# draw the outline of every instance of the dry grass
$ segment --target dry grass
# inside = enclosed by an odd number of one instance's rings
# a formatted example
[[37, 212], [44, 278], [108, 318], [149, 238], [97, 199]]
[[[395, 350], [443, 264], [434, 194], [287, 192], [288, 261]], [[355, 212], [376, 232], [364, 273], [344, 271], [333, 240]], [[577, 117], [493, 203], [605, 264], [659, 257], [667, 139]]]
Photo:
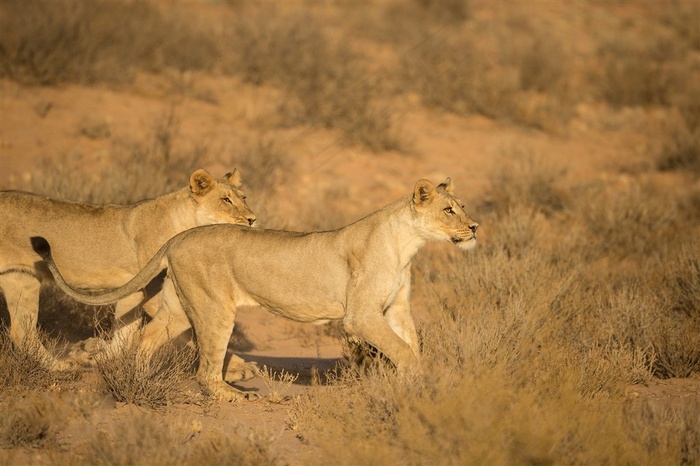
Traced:
[[642, 36], [643, 32], [634, 32], [618, 37], [612, 38], [602, 43], [599, 49], [602, 76], [596, 79], [601, 97], [612, 104], [619, 106], [652, 105], [667, 105], [671, 103], [671, 96], [680, 85], [678, 71], [673, 65], [684, 53], [674, 38], [664, 35], [652, 35]]
[[267, 366], [263, 366], [260, 374], [268, 390], [267, 401], [278, 404], [290, 400], [286, 393], [294, 382], [298, 379], [299, 375], [290, 373], [283, 369], [280, 369], [279, 372]]
[[116, 401], [132, 404], [151, 409], [157, 409], [184, 403], [204, 404], [207, 398], [197, 389], [189, 391], [188, 384], [192, 382], [196, 357], [196, 350], [187, 346], [181, 347], [171, 344], [166, 345], [155, 353], [151, 359], [145, 359], [141, 354], [141, 343], [140, 334], [129, 338], [117, 339], [116, 346], [114, 339], [109, 344], [103, 343], [95, 355], [96, 368], [104, 380], [108, 390]]
[[9, 328], [2, 326], [0, 330], [0, 373], [0, 387], [3, 393], [15, 393], [23, 391], [43, 390], [58, 383], [75, 380], [80, 376], [77, 372], [57, 372], [48, 370], [51, 365], [42, 351], [39, 341], [43, 342], [44, 346], [51, 352], [57, 352], [58, 341], [54, 339], [49, 339], [45, 333], [39, 332], [39, 340], [32, 341], [28, 340], [19, 345], [12, 344], [9, 334]]
[[[196, 169], [202, 167], [209, 151], [202, 143], [187, 147], [179, 139], [178, 119], [175, 111], [171, 109], [160, 116], [154, 123], [147, 138], [143, 141], [123, 140], [113, 140], [104, 167], [89, 177], [81, 170], [76, 170], [75, 166], [81, 164], [81, 156], [69, 155], [63, 158], [58, 164], [55, 158], [47, 157], [37, 169], [37, 173], [51, 173], [52, 176], [31, 177], [28, 188], [30, 191], [56, 198], [80, 202], [126, 204], [157, 196], [180, 189], [188, 185], [190, 174]], [[92, 134], [104, 134], [105, 131], [88, 126], [87, 130]], [[213, 176], [220, 176], [212, 172]]]
[[269, 452], [270, 438], [255, 431], [246, 432], [243, 428], [235, 427], [225, 433], [217, 432], [205, 436], [202, 432], [202, 424], [198, 421], [187, 422], [183, 420], [167, 425], [147, 414], [142, 414], [133, 421], [119, 423], [108, 430], [101, 430], [83, 447], [77, 464], [94, 465], [111, 465], [188, 464], [266, 465], [278, 464], [277, 459]]
[[0, 27], [4, 31], [0, 43], [0, 76], [8, 76], [17, 81], [28, 84], [51, 85], [68, 82], [91, 83], [99, 82], [126, 83], [132, 80], [136, 71], [161, 72], [167, 69], [188, 70], [210, 69], [219, 56], [217, 45], [210, 35], [187, 17], [175, 15], [148, 2], [97, 2], [82, 0], [53, 1], [35, 0], [20, 3], [10, 0], [5, 0], [0, 5]]
[[[549, 130], [562, 127], [571, 116], [573, 107], [571, 85], [572, 51], [565, 48], [547, 24], [536, 24], [525, 14], [516, 10], [509, 14], [501, 14], [489, 20], [473, 19], [463, 23], [438, 26], [424, 21], [419, 14], [411, 18], [410, 42], [417, 45], [405, 49], [406, 34], [395, 36], [401, 42], [397, 47], [406, 50], [400, 55], [398, 73], [402, 89], [417, 92], [425, 104], [438, 107], [461, 114], [480, 114], [501, 120]], [[397, 22], [397, 28], [406, 26]]]
[[32, 394], [17, 403], [9, 399], [0, 401], [4, 415], [0, 425], [0, 448], [33, 447], [45, 447], [53, 445], [57, 442], [57, 435], [68, 425], [67, 412], [54, 402], [47, 395], [37, 394]]
[[378, 80], [369, 69], [368, 63], [343, 40], [337, 39], [325, 31], [321, 20], [309, 11], [304, 9], [283, 12], [273, 6], [247, 10], [230, 26], [228, 42], [231, 52], [230, 72], [241, 75], [246, 81], [256, 84], [270, 84], [283, 88], [291, 98], [280, 108], [287, 124], [309, 124], [340, 130], [347, 142], [360, 144], [375, 150], [399, 148], [399, 141], [392, 127], [390, 109], [377, 101], [380, 89]]

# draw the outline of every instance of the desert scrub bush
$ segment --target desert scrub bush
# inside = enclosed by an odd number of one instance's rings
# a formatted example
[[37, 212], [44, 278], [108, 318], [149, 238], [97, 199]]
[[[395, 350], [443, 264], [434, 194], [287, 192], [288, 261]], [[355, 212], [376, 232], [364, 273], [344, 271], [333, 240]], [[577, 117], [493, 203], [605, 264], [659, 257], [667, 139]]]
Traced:
[[260, 373], [260, 374], [268, 390], [267, 400], [273, 403], [281, 403], [290, 399], [285, 393], [286, 393], [294, 382], [298, 379], [299, 375], [290, 373], [282, 369], [278, 372], [272, 368], [264, 365]]
[[468, 0], [414, 0], [411, 2], [418, 6], [421, 10], [434, 18], [435, 20], [443, 22], [456, 22], [463, 21], [469, 18], [470, 14], [469, 4]]
[[[128, 204], [177, 190], [187, 186], [190, 174], [196, 169], [200, 167], [208, 152], [206, 146], [196, 144], [190, 147], [181, 147], [177, 144], [178, 134], [178, 122], [174, 112], [170, 111], [163, 114], [155, 121], [148, 137], [143, 141], [113, 141], [107, 156], [108, 161], [102, 169], [88, 176], [81, 170], [76, 170], [73, 165], [79, 164], [79, 158], [72, 160], [70, 156], [63, 159], [59, 165], [51, 158], [47, 158], [42, 161], [38, 171], [42, 173], [42, 177], [32, 177], [28, 189], [42, 195], [79, 202]], [[223, 174], [211, 174], [218, 177]]]
[[700, 5], [693, 2], [687, 2], [680, 0], [674, 0], [669, 7], [663, 9], [661, 16], [663, 22], [676, 32], [679, 37], [686, 41], [688, 45], [696, 50], [700, 50], [700, 27], [697, 20], [700, 16]]
[[436, 30], [428, 25], [416, 25], [417, 32], [413, 32], [413, 40], [417, 45], [401, 55], [398, 73], [403, 89], [417, 92], [425, 104], [461, 114], [481, 114], [488, 117], [546, 129], [554, 128], [553, 120], [567, 121], [572, 113], [567, 78], [570, 74], [569, 54], [549, 31], [542, 32], [540, 28], [521, 20], [517, 21], [507, 16], [499, 15], [490, 22], [470, 22], [462, 26]]
[[282, 151], [272, 138], [265, 136], [260, 136], [255, 139], [241, 141], [240, 145], [232, 149], [230, 165], [240, 168], [245, 177], [244, 181], [247, 188], [263, 196], [275, 192], [278, 186], [294, 167], [294, 160]]
[[657, 304], [654, 308], [656, 320], [642, 335], [654, 349], [654, 374], [659, 377], [688, 377], [700, 372], [700, 344], [697, 337], [700, 333], [700, 261], [697, 256], [698, 244], [689, 243], [665, 257], [657, 258], [649, 267], [650, 280], [655, 286]]
[[617, 107], [628, 106], [670, 105], [674, 91], [685, 85], [682, 69], [682, 61], [687, 51], [676, 39], [668, 34], [653, 29], [649, 31], [629, 31], [601, 41], [597, 52], [599, 65], [590, 74], [599, 97]]
[[526, 146], [512, 144], [504, 146], [500, 151], [498, 163], [490, 174], [490, 185], [484, 206], [500, 214], [510, 211], [523, 208], [535, 212], [540, 212], [547, 215], [564, 210], [569, 202], [568, 193], [559, 185], [567, 170], [564, 165], [551, 159], [547, 159], [541, 154]]
[[517, 89], [517, 72], [513, 69], [498, 69], [495, 62], [489, 60], [490, 54], [481, 53], [476, 44], [476, 37], [469, 32], [435, 35], [426, 30], [418, 41], [420, 45], [402, 56], [400, 66], [401, 82], [405, 84], [406, 89], [416, 91], [427, 105], [439, 107], [459, 114], [478, 113], [494, 118], [511, 113], [512, 98]]
[[0, 400], [0, 408], [3, 414], [0, 424], [0, 448], [35, 447], [44, 447], [57, 443], [57, 435], [66, 428], [68, 423], [66, 407], [44, 394], [31, 394], [27, 396], [23, 396], [21, 400]]
[[[34, 391], [44, 389], [53, 385], [74, 380], [79, 377], [79, 373], [75, 371], [58, 372], [50, 370], [51, 364], [41, 349], [46, 348], [51, 352], [55, 352], [58, 344], [56, 340], [50, 339], [43, 333], [39, 331], [40, 340], [25, 340], [18, 346], [11, 341], [8, 328], [3, 326], [0, 330], [0, 385], [2, 392], [1, 401], [5, 394], [15, 393], [26, 390]], [[44, 347], [40, 345], [39, 341], [43, 341]], [[31, 330], [37, 332], [36, 328]]]
[[666, 136], [662, 151], [657, 161], [657, 167], [661, 170], [680, 170], [700, 174], [700, 86], [696, 85], [688, 88], [674, 98], [676, 108], [681, 118], [671, 118], [668, 124], [668, 128], [665, 132]]
[[50, 85], [67, 82], [91, 83], [98, 82], [129, 82], [135, 70], [159, 72], [167, 68], [182, 70], [198, 70], [212, 68], [220, 55], [215, 39], [192, 21], [191, 17], [179, 17], [148, 2], [118, 2], [82, 0], [70, 0], [58, 2], [39, 0], [20, 2], [5, 0], [0, 5], [0, 27], [3, 31], [0, 41], [0, 75], [28, 84]]
[[177, 404], [204, 404], [207, 399], [201, 392], [188, 390], [186, 386], [192, 379], [194, 364], [196, 360], [196, 351], [188, 346], [180, 347], [173, 343], [166, 344], [156, 352], [149, 360], [142, 355], [140, 333], [129, 338], [116, 336], [110, 343], [100, 344], [95, 356], [95, 363], [97, 370], [104, 380], [108, 390], [116, 401], [157, 409]]
[[[665, 454], [664, 448], [645, 450], [644, 445], [628, 442], [618, 404], [599, 396], [594, 403], [580, 395], [582, 374], [574, 361], [565, 366], [554, 355], [562, 352], [560, 348], [541, 349], [546, 356], [534, 357], [543, 340], [529, 341], [522, 334], [523, 342], [513, 347], [511, 338], [499, 339], [499, 328], [482, 329], [475, 335], [461, 323], [439, 319], [442, 326], [430, 325], [431, 335], [423, 334], [424, 367], [431, 375], [402, 378], [377, 367], [358, 376], [346, 373], [327, 387], [300, 401], [296, 416], [299, 431], [322, 451], [324, 460], [348, 464], [399, 462], [409, 464], [450, 464], [480, 462], [491, 464], [515, 464], [531, 462], [570, 463], [620, 461], [621, 455], [629, 460], [641, 458], [653, 460]], [[453, 345], [481, 347], [490, 357], [486, 366], [480, 362], [481, 353], [465, 351], [456, 359]], [[520, 353], [529, 343], [532, 351]], [[469, 326], [481, 327], [484, 320]]]
[[79, 450], [80, 456], [76, 457], [77, 464], [113, 466], [121, 466], [163, 464], [195, 464], [256, 465], [273, 465], [278, 463], [278, 459], [269, 452], [273, 439], [261, 432], [253, 430], [247, 431], [241, 426], [233, 425], [225, 434], [217, 431], [205, 432], [200, 421], [179, 417], [173, 422], [167, 423], [146, 414], [141, 414], [133, 421], [119, 423], [107, 430], [100, 430]]
[[282, 87], [292, 99], [280, 109], [287, 123], [305, 123], [339, 130], [347, 142], [361, 144], [371, 149], [378, 150], [398, 148], [398, 139], [392, 129], [391, 108], [378, 102], [379, 92], [378, 80], [370, 70], [365, 60], [346, 43], [324, 32], [322, 21], [309, 12], [298, 10], [283, 13], [274, 8], [265, 7], [247, 11], [231, 24], [228, 33], [229, 52], [232, 56], [228, 71], [241, 75], [243, 79], [254, 84], [269, 84]]
[[[692, 239], [696, 231], [693, 225], [695, 215], [692, 205], [688, 204], [689, 189], [682, 185], [671, 188], [660, 187], [648, 181], [630, 180], [621, 186], [592, 185], [578, 191], [572, 206], [572, 224], [575, 229], [583, 228], [583, 233], [578, 237], [587, 244], [583, 245], [585, 251], [597, 257], [607, 257], [614, 260], [629, 258], [639, 259], [652, 256], [665, 247], [683, 244]], [[673, 242], [669, 242], [669, 238], [674, 238]]]

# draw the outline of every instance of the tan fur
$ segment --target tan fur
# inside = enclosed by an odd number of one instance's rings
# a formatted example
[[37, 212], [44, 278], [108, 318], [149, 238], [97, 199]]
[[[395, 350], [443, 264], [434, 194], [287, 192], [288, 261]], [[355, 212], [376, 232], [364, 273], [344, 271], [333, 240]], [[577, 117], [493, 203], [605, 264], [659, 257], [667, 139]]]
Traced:
[[[31, 249], [30, 236], [44, 236], [56, 247], [56, 260], [67, 280], [79, 287], [104, 289], [118, 286], [136, 274], [168, 239], [185, 230], [200, 225], [223, 223], [253, 225], [255, 217], [245, 202], [239, 174], [236, 170], [217, 181], [205, 170], [200, 169], [191, 174], [189, 186], [175, 192], [131, 205], [92, 205], [61, 201], [23, 192], [13, 191], [0, 191], [0, 287], [6, 299], [11, 325], [10, 332], [12, 341], [19, 343], [26, 338], [35, 338], [41, 280], [48, 277], [40, 257]], [[136, 290], [117, 304], [116, 312], [118, 320], [144, 300], [144, 293]], [[70, 367], [66, 361], [51, 360], [55, 368]]]
[[437, 187], [427, 180], [418, 181], [412, 194], [401, 199], [355, 223], [335, 231], [307, 233], [247, 229], [228, 225], [207, 226], [186, 231], [171, 239], [138, 275], [121, 288], [102, 294], [89, 294], [77, 291], [66, 284], [51, 260], [49, 245], [39, 239], [34, 240], [60, 287], [77, 300], [94, 304], [105, 304], [140, 289], [164, 268], [168, 269], [160, 311], [144, 330], [144, 345], [148, 354], [192, 325], [197, 339], [200, 357], [198, 379], [203, 386], [222, 399], [235, 400], [243, 394], [222, 380], [223, 362], [239, 304], [260, 304], [276, 314], [298, 321], [318, 323], [342, 319], [346, 331], [372, 344], [383, 353], [402, 371], [417, 367], [419, 363], [419, 345], [410, 305], [410, 262], [421, 246], [428, 241], [451, 241], [466, 250], [475, 245], [477, 224], [466, 214], [460, 201], [453, 196], [450, 179]]

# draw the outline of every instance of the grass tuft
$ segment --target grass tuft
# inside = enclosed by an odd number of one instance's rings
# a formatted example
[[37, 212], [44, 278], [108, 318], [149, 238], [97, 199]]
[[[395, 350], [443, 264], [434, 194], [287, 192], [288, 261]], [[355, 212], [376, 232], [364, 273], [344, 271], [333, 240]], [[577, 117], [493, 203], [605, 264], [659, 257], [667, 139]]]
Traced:
[[187, 385], [192, 382], [193, 368], [196, 358], [195, 350], [187, 346], [180, 348], [171, 343], [158, 350], [151, 359], [146, 359], [141, 355], [140, 338], [124, 338], [122, 342], [112, 340], [109, 344], [105, 343], [95, 355], [96, 368], [106, 383], [108, 390], [117, 401], [153, 409], [157, 409], [178, 404], [204, 404], [207, 398], [198, 390], [188, 390]]

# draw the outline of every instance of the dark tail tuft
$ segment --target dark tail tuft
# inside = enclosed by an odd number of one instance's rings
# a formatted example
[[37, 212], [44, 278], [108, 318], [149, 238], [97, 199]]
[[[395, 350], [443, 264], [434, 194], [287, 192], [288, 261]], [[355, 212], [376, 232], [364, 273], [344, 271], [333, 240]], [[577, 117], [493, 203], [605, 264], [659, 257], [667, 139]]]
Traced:
[[35, 237], [31, 237], [30, 241], [35, 252], [44, 259], [51, 257], [51, 249], [50, 245], [46, 239], [42, 237], [37, 236]]

